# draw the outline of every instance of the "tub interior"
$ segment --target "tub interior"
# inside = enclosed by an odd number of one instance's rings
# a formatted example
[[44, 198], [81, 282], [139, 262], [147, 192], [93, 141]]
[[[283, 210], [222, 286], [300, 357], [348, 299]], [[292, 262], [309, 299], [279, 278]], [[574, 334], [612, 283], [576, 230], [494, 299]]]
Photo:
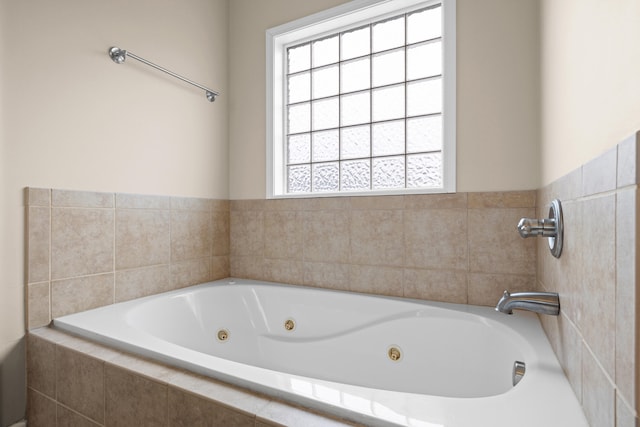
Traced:
[[512, 370], [515, 361], [527, 362], [526, 345], [520, 337], [502, 324], [490, 318], [495, 315], [490, 309], [483, 310], [488, 317], [468, 312], [466, 306], [420, 304], [368, 296], [317, 291], [288, 288], [285, 295], [280, 287], [266, 286], [258, 288], [240, 285], [228, 285], [224, 287], [198, 289], [193, 292], [145, 301], [127, 311], [126, 320], [129, 326], [157, 339], [209, 355], [270, 370], [369, 388], [450, 397], [483, 397], [506, 393], [512, 389]]

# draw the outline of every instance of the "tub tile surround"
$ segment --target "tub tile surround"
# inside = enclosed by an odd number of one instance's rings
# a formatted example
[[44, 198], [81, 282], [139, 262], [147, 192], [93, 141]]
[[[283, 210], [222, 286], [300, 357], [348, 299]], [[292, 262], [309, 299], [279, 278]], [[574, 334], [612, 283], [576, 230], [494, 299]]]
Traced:
[[48, 324], [52, 318], [110, 304], [229, 276], [229, 201], [221, 200], [28, 188], [26, 192], [27, 212], [27, 322], [30, 329]]
[[504, 289], [515, 291], [530, 289], [535, 285], [535, 241], [521, 239], [511, 230], [521, 216], [534, 216], [536, 200], [535, 191], [428, 195], [231, 201], [29, 188], [27, 192], [27, 317], [29, 328], [44, 326], [55, 317], [233, 275], [240, 277], [343, 290], [448, 302], [494, 305]]
[[297, 284], [334, 289], [448, 302], [484, 305], [495, 305], [503, 290], [520, 291], [535, 288], [536, 245], [532, 239], [522, 240], [514, 230], [520, 217], [535, 215], [536, 191], [470, 193], [367, 197], [357, 197], [273, 200], [231, 200], [230, 213], [231, 236], [230, 267], [232, 276]]
[[563, 253], [560, 259], [552, 258], [546, 240], [538, 239], [537, 287], [541, 290], [560, 292], [561, 316], [541, 316], [544, 328], [591, 425], [596, 426], [636, 426], [638, 422], [637, 412], [640, 404], [638, 358], [638, 331], [637, 287], [640, 262], [638, 230], [640, 208], [638, 191], [640, 156], [640, 134], [634, 134], [597, 158], [538, 191], [538, 217], [547, 217], [549, 202], [558, 197], [562, 202], [565, 227]]
[[[135, 425], [146, 422], [183, 426], [213, 417], [212, 425], [309, 425], [336, 426], [349, 424], [198, 377], [131, 356], [43, 327], [54, 317], [233, 275], [251, 278], [343, 290], [451, 302], [494, 305], [503, 289], [524, 290], [534, 287], [535, 271], [517, 271], [524, 259], [536, 261], [535, 243], [502, 232], [503, 221], [514, 227], [520, 217], [535, 214], [535, 191], [518, 192], [283, 200], [257, 200], [227, 201], [29, 188], [27, 194], [27, 256], [28, 376], [29, 419], [33, 425], [46, 425], [57, 416], [57, 425]], [[469, 258], [492, 250], [473, 263]], [[502, 237], [506, 240], [495, 249], [491, 246]], [[511, 262], [493, 263], [505, 256]], [[70, 372], [70, 363], [79, 370]]]

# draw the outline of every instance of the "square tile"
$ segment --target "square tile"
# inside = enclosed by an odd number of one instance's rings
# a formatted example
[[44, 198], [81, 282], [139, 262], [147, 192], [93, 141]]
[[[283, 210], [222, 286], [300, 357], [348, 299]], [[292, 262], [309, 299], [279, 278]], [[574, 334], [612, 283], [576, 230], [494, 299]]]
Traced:
[[444, 302], [467, 304], [467, 273], [462, 271], [432, 270], [404, 269], [404, 297]]
[[161, 265], [146, 268], [126, 270], [116, 272], [115, 277], [115, 302], [121, 302], [169, 291], [174, 289], [171, 276], [171, 269], [169, 265]]
[[228, 210], [224, 211], [212, 210], [212, 256], [228, 256], [230, 253], [230, 214]]
[[264, 256], [264, 213], [253, 211], [232, 211], [230, 215], [230, 243], [231, 255], [236, 256]]
[[403, 218], [403, 212], [398, 210], [361, 210], [351, 212], [350, 249], [350, 262], [354, 264], [360, 264], [380, 266], [403, 266], [405, 257]]
[[118, 193], [115, 196], [116, 209], [143, 209], [166, 210], [170, 209], [171, 205], [170, 201], [170, 197], [165, 196], [145, 195]]
[[615, 378], [615, 332], [616, 272], [616, 259], [615, 255], [616, 245], [616, 232], [610, 221], [603, 221], [603, 218], [613, 218], [616, 206], [616, 195], [609, 195], [596, 198], [588, 199], [583, 202], [584, 215], [583, 220], [584, 233], [583, 268], [583, 291], [588, 297], [582, 298], [582, 316], [580, 326], [584, 338], [610, 377]]
[[470, 209], [477, 208], [534, 208], [536, 205], [536, 191], [505, 191], [503, 192], [476, 192], [468, 193], [468, 206]]
[[402, 297], [403, 295], [403, 269], [393, 267], [377, 266], [351, 265], [349, 280], [349, 290], [363, 293]]
[[51, 207], [51, 189], [39, 188], [28, 187], [25, 189], [26, 195], [26, 205], [30, 207], [33, 206], [38, 206]]
[[168, 389], [167, 385], [133, 374], [111, 365], [107, 364], [105, 368], [105, 404], [106, 408], [105, 419], [106, 426], [120, 427], [141, 426], [154, 426], [167, 425], [168, 419]]
[[29, 283], [48, 281], [50, 276], [49, 266], [50, 262], [51, 215], [51, 211], [49, 207], [28, 207], [27, 228], [27, 279]]
[[637, 329], [636, 297], [636, 288], [638, 280], [636, 273], [638, 267], [637, 262], [639, 254], [638, 249], [638, 230], [637, 226], [639, 201], [637, 189], [618, 190], [616, 204], [616, 261], [615, 316], [615, 379], [619, 392], [628, 402], [636, 402], [638, 381], [636, 373], [639, 367], [637, 363]]
[[614, 427], [615, 423], [615, 390], [614, 385], [609, 382], [606, 375], [600, 368], [590, 352], [586, 348], [583, 352], [583, 377], [582, 381], [583, 385], [582, 406], [586, 416], [591, 426], [606, 427]]
[[115, 205], [114, 194], [110, 193], [83, 191], [63, 190], [53, 189], [51, 195], [53, 207], [64, 207], [87, 208], [113, 208]]
[[619, 188], [639, 183], [640, 151], [638, 145], [640, 134], [640, 132], [630, 136], [620, 143], [618, 145], [617, 186]]
[[171, 285], [172, 289], [177, 289], [209, 281], [211, 276], [211, 257], [207, 257], [186, 261], [174, 263], [171, 264]]
[[104, 422], [104, 398], [104, 362], [61, 346], [56, 346], [56, 375], [57, 401], [101, 424]]
[[348, 211], [338, 210], [325, 210], [323, 211], [312, 211], [304, 213], [303, 221], [303, 240], [304, 260], [315, 262], [337, 262], [346, 263], [350, 262], [349, 258], [350, 222], [351, 217]]
[[526, 217], [531, 218], [535, 216], [535, 208], [516, 208], [506, 209], [485, 208], [481, 209], [469, 209], [468, 214], [469, 272], [496, 274], [534, 275], [536, 271], [536, 240], [532, 238], [526, 239], [521, 238], [515, 229], [521, 218]]
[[56, 401], [30, 388], [27, 391], [27, 415], [29, 427], [50, 427], [52, 420], [56, 420]]
[[57, 405], [57, 412], [56, 417], [57, 427], [99, 427], [102, 425], [96, 423], [85, 417], [75, 412], [70, 410], [62, 405]]
[[118, 209], [116, 213], [115, 246], [115, 266], [117, 270], [169, 263], [171, 259], [171, 237], [172, 233], [170, 215], [168, 210]]
[[302, 260], [303, 254], [302, 214], [295, 211], [267, 211], [264, 215], [264, 253], [266, 258], [276, 258], [296, 260]]
[[617, 146], [590, 161], [583, 166], [583, 195], [588, 196], [616, 189], [617, 183]]
[[55, 358], [56, 354], [55, 344], [51, 342], [32, 334], [27, 334], [27, 375], [28, 387], [37, 391], [53, 399], [56, 397], [56, 368]]
[[210, 257], [212, 249], [213, 227], [211, 213], [206, 211], [171, 210], [171, 262], [183, 261], [206, 257]]
[[51, 279], [60, 279], [108, 272], [113, 270], [114, 254], [114, 210], [108, 209], [53, 208], [52, 213], [51, 240]]
[[47, 325], [51, 322], [50, 303], [50, 282], [44, 282], [42, 283], [33, 283], [27, 285], [27, 315], [28, 329], [31, 329]]
[[111, 273], [54, 281], [51, 284], [51, 315], [54, 318], [107, 305], [114, 303], [114, 275]]
[[411, 209], [404, 211], [404, 227], [405, 251], [406, 256], [405, 267], [426, 269], [467, 270], [469, 265], [467, 219], [467, 209], [429, 209], [419, 210]]

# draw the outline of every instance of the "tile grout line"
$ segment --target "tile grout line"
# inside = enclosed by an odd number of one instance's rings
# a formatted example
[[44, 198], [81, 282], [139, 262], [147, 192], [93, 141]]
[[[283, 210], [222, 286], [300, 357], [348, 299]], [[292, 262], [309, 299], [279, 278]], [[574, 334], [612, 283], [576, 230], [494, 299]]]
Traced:
[[53, 190], [48, 188], [49, 198], [49, 222], [48, 245], [49, 245], [48, 252], [48, 282], [49, 304], [48, 311], [49, 309], [48, 318], [50, 324], [52, 320], [52, 260], [53, 252], [52, 248], [53, 220], [53, 194]]
[[113, 213], [112, 211], [113, 225], [113, 232], [112, 245], [113, 249], [112, 256], [112, 270], [113, 274], [112, 279], [112, 305], [116, 302], [116, 249], [116, 243], [117, 239], [116, 236], [117, 228], [116, 224], [117, 220], [117, 207], [116, 202], [117, 198], [116, 193], [112, 193]]

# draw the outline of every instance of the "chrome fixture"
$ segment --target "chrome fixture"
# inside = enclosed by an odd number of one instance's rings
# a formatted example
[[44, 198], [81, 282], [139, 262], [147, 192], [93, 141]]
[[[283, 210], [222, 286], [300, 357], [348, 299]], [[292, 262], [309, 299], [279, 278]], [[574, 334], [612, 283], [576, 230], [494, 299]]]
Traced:
[[216, 97], [219, 96], [219, 93], [199, 84], [192, 81], [173, 72], [155, 64], [136, 55], [129, 51], [115, 47], [111, 47], [108, 52], [109, 55], [116, 64], [121, 64], [125, 62], [126, 58], [130, 57], [163, 72], [201, 89], [205, 91], [207, 99], [211, 102], [215, 101]]
[[539, 219], [521, 218], [517, 226], [520, 236], [524, 238], [535, 236], [540, 236], [547, 237], [550, 250], [554, 257], [559, 258], [562, 252], [563, 246], [563, 220], [562, 209], [559, 199], [554, 199], [551, 203], [549, 209], [549, 218], [543, 219]]
[[523, 292], [510, 294], [506, 289], [494, 310], [511, 315], [513, 309], [521, 309], [543, 314], [559, 316], [560, 306], [559, 297], [557, 293], [541, 292]]
[[526, 366], [525, 362], [517, 361], [515, 361], [513, 366], [512, 379], [512, 383], [514, 387], [518, 384], [525, 374], [526, 370]]

